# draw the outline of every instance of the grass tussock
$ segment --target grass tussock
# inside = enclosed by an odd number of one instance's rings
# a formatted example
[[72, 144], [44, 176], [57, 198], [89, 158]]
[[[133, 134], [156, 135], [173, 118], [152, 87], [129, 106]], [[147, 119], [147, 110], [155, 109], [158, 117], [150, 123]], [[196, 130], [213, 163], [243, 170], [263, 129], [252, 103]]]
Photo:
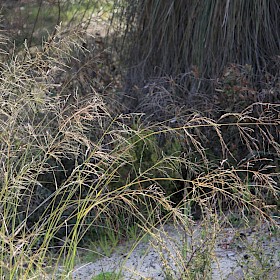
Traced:
[[[183, 251], [176, 248], [175, 267], [169, 265], [166, 255], [161, 255], [168, 279], [207, 279], [211, 273], [211, 255], [214, 250], [217, 235], [223, 225], [233, 225], [232, 215], [238, 216], [238, 223], [247, 225], [251, 222], [267, 221], [277, 226], [279, 187], [279, 124], [280, 104], [255, 102], [238, 112], [220, 112], [206, 115], [198, 110], [189, 110], [182, 106], [177, 116], [171, 116], [168, 104], [179, 107], [180, 103], [172, 102], [170, 91], [181, 86], [174, 81], [173, 87], [154, 86], [162, 98], [148, 102], [143, 99], [139, 106], [142, 112], [152, 111], [151, 106], [157, 105], [161, 113], [149, 120], [138, 113], [120, 114], [119, 104], [104, 91], [96, 91], [99, 76], [90, 78], [87, 66], [97, 67], [97, 61], [103, 56], [92, 56], [78, 33], [69, 33], [59, 30], [37, 50], [26, 47], [21, 53], [1, 53], [0, 94], [0, 164], [0, 277], [7, 279], [70, 279], [80, 251], [93, 239], [100, 240], [100, 244], [117, 244], [131, 236], [135, 225], [156, 239], [159, 251], [165, 248], [164, 230], [157, 232], [161, 225], [172, 221], [175, 226], [184, 230], [185, 246]], [[202, 220], [202, 232], [194, 232], [194, 221], [198, 219]], [[154, 97], [151, 89], [147, 95]], [[165, 114], [164, 119], [156, 119]]]
[[275, 78], [279, 73], [279, 59], [277, 55], [279, 51], [279, 19], [277, 15], [280, 9], [278, 1], [218, 1], [205, 3], [201, 1], [186, 1], [182, 0], [165, 2], [156, 0], [146, 1], [134, 1], [115, 1], [117, 8], [114, 13], [115, 25], [118, 34], [124, 34], [121, 38], [116, 36], [116, 40], [119, 52], [123, 54], [122, 61], [129, 69], [127, 76], [127, 84], [130, 89], [137, 85], [144, 86], [153, 78], [168, 76], [176, 77], [181, 76], [180, 85], [184, 85], [186, 92], [194, 93], [208, 91], [207, 96], [215, 87], [215, 81], [228, 71], [224, 70], [233, 64], [251, 68], [254, 74], [249, 77], [263, 89], [267, 83], [275, 82]]

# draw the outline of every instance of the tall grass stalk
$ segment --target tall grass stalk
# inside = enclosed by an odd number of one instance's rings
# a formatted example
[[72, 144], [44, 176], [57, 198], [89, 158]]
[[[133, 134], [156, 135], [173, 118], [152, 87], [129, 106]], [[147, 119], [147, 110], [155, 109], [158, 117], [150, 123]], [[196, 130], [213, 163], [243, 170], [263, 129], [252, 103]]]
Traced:
[[[273, 220], [270, 214], [279, 194], [279, 174], [269, 172], [272, 160], [266, 163], [265, 156], [274, 153], [276, 165], [279, 157], [279, 131], [275, 134], [279, 121], [279, 104], [253, 104], [263, 113], [256, 116], [251, 107], [241, 113], [225, 114], [217, 121], [195, 114], [186, 115], [178, 120], [178, 126], [171, 126], [167, 123], [148, 124], [141, 121], [138, 115], [122, 115], [113, 117], [104, 97], [92, 89], [89, 95], [79, 95], [78, 87], [66, 88], [64, 82], [64, 75], [70, 68], [68, 61], [79, 59], [74, 56], [77, 50], [84, 51], [78, 34], [67, 35], [58, 31], [56, 35], [34, 53], [27, 46], [24, 53], [7, 56], [1, 63], [0, 104], [0, 161], [1, 165], [0, 178], [0, 277], [7, 279], [70, 279], [75, 266], [75, 259], [88, 238], [96, 238], [100, 227], [110, 227], [126, 238], [126, 224], [137, 224], [152, 235], [164, 223], [171, 221], [187, 230], [188, 237], [192, 235], [190, 228], [193, 223], [193, 210], [199, 209], [201, 218], [206, 225], [204, 235], [210, 233], [215, 238], [218, 216], [226, 212], [238, 211], [244, 220], [251, 214], [254, 218]], [[196, 247], [187, 246], [186, 251], [177, 258], [182, 275], [191, 275], [191, 259], [198, 258], [199, 272], [203, 276], [209, 269], [209, 258], [199, 261], [204, 243]], [[244, 153], [240, 159], [226, 137], [225, 129], [233, 129], [237, 140], [233, 144], [241, 142]], [[213, 244], [209, 241], [207, 253], [213, 251]], [[216, 141], [214, 146], [208, 145], [210, 140]], [[213, 147], [214, 152], [209, 151], [209, 147]], [[271, 197], [271, 205], [266, 198]]]

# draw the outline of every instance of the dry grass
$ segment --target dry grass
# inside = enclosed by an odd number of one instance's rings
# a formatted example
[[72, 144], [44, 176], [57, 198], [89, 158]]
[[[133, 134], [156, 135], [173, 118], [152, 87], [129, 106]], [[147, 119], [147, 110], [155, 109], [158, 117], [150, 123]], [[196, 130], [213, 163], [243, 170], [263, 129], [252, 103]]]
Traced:
[[[0, 139], [1, 143], [0, 200], [0, 277], [7, 279], [70, 279], [79, 246], [83, 245], [91, 234], [95, 234], [101, 228], [111, 227], [115, 232], [121, 232], [122, 238], [127, 238], [129, 225], [136, 223], [151, 235], [156, 226], [171, 221], [187, 230], [191, 228], [196, 210], [205, 225], [205, 234], [212, 237], [209, 242], [205, 240], [193, 250], [187, 249], [176, 258], [181, 275], [188, 277], [205, 277], [209, 272], [209, 261], [215, 237], [222, 224], [218, 218], [226, 213], [240, 213], [240, 221], [267, 220], [274, 224], [279, 192], [279, 104], [257, 102], [238, 113], [223, 113], [217, 118], [206, 116], [197, 110], [191, 112], [183, 107], [177, 118], [161, 122], [143, 120], [139, 114], [118, 115], [107, 104], [106, 95], [96, 91], [92, 83], [87, 89], [87, 94], [83, 95], [79, 83], [69, 85], [66, 74], [71, 70], [70, 60], [80, 62], [81, 57], [76, 54], [88, 54], [78, 33], [69, 33], [59, 30], [40, 48], [31, 50], [27, 47], [19, 54], [3, 54], [1, 61]], [[169, 90], [158, 86], [157, 90], [163, 96], [157, 107], [166, 112], [168, 102], [178, 107], [180, 103], [174, 104]], [[140, 109], [149, 108], [149, 103], [143, 101]], [[74, 71], [71, 82], [81, 71]], [[164, 241], [159, 239], [160, 246], [165, 247]], [[206, 254], [201, 264], [201, 254]], [[171, 277], [174, 272], [167, 267]], [[187, 231], [191, 237], [193, 232]]]

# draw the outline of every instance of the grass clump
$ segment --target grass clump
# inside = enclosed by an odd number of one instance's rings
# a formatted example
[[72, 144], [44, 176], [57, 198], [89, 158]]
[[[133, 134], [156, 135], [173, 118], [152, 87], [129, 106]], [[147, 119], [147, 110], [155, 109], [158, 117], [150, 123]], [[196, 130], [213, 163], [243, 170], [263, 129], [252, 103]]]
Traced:
[[[102, 56], [93, 56], [79, 33], [70, 34], [59, 28], [36, 52], [26, 46], [23, 52], [16, 54], [3, 53], [1, 60], [0, 107], [0, 162], [2, 167], [0, 173], [0, 277], [12, 279], [70, 279], [76, 263], [76, 257], [95, 239], [93, 251], [109, 256], [118, 244], [130, 238], [139, 239], [146, 233], [155, 241], [153, 246], [159, 253], [166, 276], [172, 279], [210, 279], [218, 235], [226, 225], [248, 227], [252, 219], [256, 223], [269, 220], [277, 228], [276, 215], [280, 211], [277, 203], [279, 196], [279, 104], [255, 102], [241, 110], [206, 114], [180, 106], [179, 100], [168, 99], [181, 86], [174, 81], [151, 87], [137, 109], [147, 113], [147, 117], [137, 113], [121, 114], [115, 99], [104, 90], [96, 90], [100, 77], [90, 77], [87, 66], [94, 66], [95, 74], [101, 74], [98, 61]], [[164, 228], [170, 221], [178, 231], [180, 240], [173, 238]], [[146, 100], [155, 95], [160, 96], [158, 104], [155, 97], [150, 104]], [[158, 114], [150, 114], [154, 106], [162, 111]], [[104, 273], [105, 279], [116, 274]], [[200, 228], [195, 227], [195, 220], [199, 220]], [[173, 113], [180, 107], [180, 114]], [[167, 245], [173, 243], [172, 251]]]
[[115, 19], [120, 21], [118, 28], [125, 33], [120, 45], [120, 52], [124, 52], [123, 59], [129, 64], [128, 80], [129, 86], [138, 85], [143, 86], [144, 81], [148, 81], [153, 77], [160, 78], [167, 75], [173, 77], [180, 75], [179, 79], [192, 94], [202, 90], [221, 75], [225, 68], [231, 64], [246, 65], [251, 67], [258, 80], [265, 80], [265, 72], [275, 77], [279, 71], [276, 57], [279, 52], [279, 32], [278, 28], [279, 22], [277, 15], [279, 11], [279, 3], [275, 1], [251, 2], [217, 1], [213, 3], [208, 1], [203, 7], [199, 1], [189, 1], [179, 0], [175, 2], [164, 2], [156, 0], [142, 1], [122, 1], [115, 13]]
[[[53, 272], [52, 277], [64, 279], [73, 268], [78, 246], [93, 229], [100, 227], [110, 227], [118, 232], [121, 219], [136, 219], [143, 223], [146, 217], [141, 211], [146, 207], [148, 211], [154, 205], [167, 205], [162, 192], [157, 188], [149, 187], [145, 189], [134, 188], [146, 170], [140, 170], [134, 179], [123, 184], [119, 179], [120, 170], [123, 166], [134, 162], [125, 146], [126, 141], [124, 136], [135, 132], [119, 120], [112, 118], [109, 111], [100, 95], [92, 89], [91, 95], [79, 96], [76, 90], [71, 91], [63, 85], [63, 77], [69, 66], [67, 62], [74, 58], [75, 50], [83, 48], [78, 44], [79, 38], [73, 35], [66, 37], [65, 33], [61, 39], [58, 35], [47, 42], [33, 54], [27, 49], [19, 56], [7, 56], [2, 64], [1, 83], [1, 161], [2, 167], [1, 175], [1, 276], [20, 279], [39, 278]], [[148, 182], [147, 174], [144, 181]], [[50, 267], [52, 267], [52, 272], [48, 272]], [[62, 266], [64, 272], [60, 272]]]
[[117, 274], [108, 272], [107, 272], [100, 274], [92, 278], [92, 280], [114, 280], [121, 279]]

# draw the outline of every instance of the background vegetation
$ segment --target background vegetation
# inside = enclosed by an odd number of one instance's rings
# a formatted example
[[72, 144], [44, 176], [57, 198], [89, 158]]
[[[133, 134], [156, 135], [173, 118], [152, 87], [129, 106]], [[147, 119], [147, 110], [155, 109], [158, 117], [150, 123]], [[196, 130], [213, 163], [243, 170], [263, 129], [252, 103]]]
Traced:
[[[3, 1], [1, 9], [2, 21], [0, 63], [0, 203], [0, 274], [3, 279], [71, 279], [71, 273], [83, 249], [91, 247], [92, 240], [97, 240], [95, 252], [110, 255], [117, 244], [145, 233], [153, 236], [157, 227], [168, 222], [184, 228], [189, 237], [195, 220], [200, 220], [205, 230], [197, 250], [188, 245], [177, 260], [181, 278], [186, 279], [207, 279], [211, 274], [210, 256], [215, 244], [215, 230], [224, 226], [248, 226], [253, 223], [268, 221], [270, 226], [277, 227], [279, 212], [279, 162], [280, 146], [279, 65], [280, 41], [278, 12], [280, 8], [278, 1], [209, 1], [203, 5], [198, 1], [96, 1], [92, 0], [62, 1]], [[176, 280], [176, 273], [166, 266], [166, 276]], [[213, 234], [211, 240], [207, 242], [207, 233]]]

